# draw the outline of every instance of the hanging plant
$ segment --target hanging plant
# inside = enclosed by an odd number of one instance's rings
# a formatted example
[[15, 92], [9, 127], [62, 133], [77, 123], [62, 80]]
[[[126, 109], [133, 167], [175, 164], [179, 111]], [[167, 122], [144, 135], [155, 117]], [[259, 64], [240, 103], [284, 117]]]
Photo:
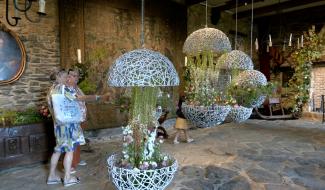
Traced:
[[321, 39], [315, 32], [315, 27], [313, 26], [308, 32], [304, 32], [304, 42], [303, 47], [297, 49], [292, 52], [291, 57], [293, 61], [291, 66], [294, 70], [294, 73], [292, 77], [289, 81], [289, 87], [291, 90], [288, 101], [292, 103], [292, 112], [300, 113], [304, 104], [309, 100], [309, 96], [310, 82], [311, 74], [312, 62], [320, 58], [323, 47], [323, 43]]
[[223, 92], [225, 88], [230, 82], [230, 76], [227, 70], [222, 70], [218, 67], [214, 61], [215, 54], [211, 51], [205, 51], [195, 56], [188, 56], [188, 65], [186, 68], [185, 82], [186, 81], [185, 91], [187, 103], [190, 105], [203, 106], [210, 106], [214, 104], [220, 104], [225, 98]]

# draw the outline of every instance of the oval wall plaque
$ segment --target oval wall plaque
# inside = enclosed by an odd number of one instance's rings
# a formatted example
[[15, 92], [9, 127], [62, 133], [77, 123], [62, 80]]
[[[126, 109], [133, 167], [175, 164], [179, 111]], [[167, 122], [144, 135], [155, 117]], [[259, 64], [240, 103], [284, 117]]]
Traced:
[[11, 83], [19, 79], [19, 78], [22, 74], [25, 68], [26, 60], [26, 52], [23, 44], [17, 34], [9, 29], [2, 23], [0, 21], [0, 85], [7, 84]]

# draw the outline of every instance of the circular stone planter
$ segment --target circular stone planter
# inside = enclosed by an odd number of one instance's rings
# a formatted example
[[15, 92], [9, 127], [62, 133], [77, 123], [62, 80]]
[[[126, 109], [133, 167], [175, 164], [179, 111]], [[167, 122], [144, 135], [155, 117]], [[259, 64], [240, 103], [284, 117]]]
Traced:
[[204, 107], [205, 106], [198, 106], [188, 105], [184, 103], [182, 106], [182, 111], [185, 117], [192, 123], [198, 127], [202, 128], [211, 127], [221, 124], [225, 119], [229, 112], [231, 108], [230, 106], [220, 106], [220, 105]]
[[178, 163], [174, 158], [171, 166], [164, 167], [157, 169], [144, 170], [136, 169], [130, 169], [118, 167], [116, 164], [121, 157], [117, 154], [113, 154], [107, 159], [109, 175], [112, 177], [113, 182], [117, 188], [117, 189], [122, 190], [163, 190], [169, 185], [173, 178], [178, 168]]
[[252, 112], [253, 108], [248, 108], [241, 106], [237, 107], [232, 107], [227, 117], [228, 118], [232, 121], [236, 123], [239, 123], [244, 121], [248, 119], [250, 116]]

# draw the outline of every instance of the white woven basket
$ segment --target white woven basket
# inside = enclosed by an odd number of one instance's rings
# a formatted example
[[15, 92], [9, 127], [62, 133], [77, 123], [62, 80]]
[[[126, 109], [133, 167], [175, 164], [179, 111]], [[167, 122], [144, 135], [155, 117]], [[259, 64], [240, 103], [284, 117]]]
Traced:
[[108, 165], [108, 170], [109, 174], [112, 178], [113, 182], [118, 190], [163, 190], [169, 185], [173, 178], [176, 171], [177, 171], [178, 165], [177, 161], [173, 158], [173, 164], [170, 166], [157, 169], [144, 170], [134, 169], [129, 169], [123, 168], [116, 166], [116, 162], [121, 158], [118, 154], [113, 154], [107, 159]]
[[237, 107], [232, 107], [227, 117], [230, 120], [236, 123], [239, 123], [244, 121], [248, 119], [250, 116], [252, 112], [253, 108], [248, 108], [241, 106]]
[[208, 127], [212, 127], [220, 124], [224, 121], [230, 110], [230, 106], [220, 106], [220, 105], [204, 107], [205, 106], [198, 106], [188, 105], [184, 103], [183, 103], [182, 107], [182, 111], [185, 117], [193, 124], [198, 127], [204, 128]]

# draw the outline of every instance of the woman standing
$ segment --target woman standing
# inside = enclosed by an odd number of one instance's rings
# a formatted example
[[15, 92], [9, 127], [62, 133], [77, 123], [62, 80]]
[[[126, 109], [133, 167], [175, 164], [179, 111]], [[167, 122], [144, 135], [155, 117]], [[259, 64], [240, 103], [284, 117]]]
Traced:
[[[56, 139], [56, 145], [54, 149], [54, 152], [51, 158], [50, 172], [48, 177], [47, 184], [61, 184], [61, 179], [56, 173], [56, 169], [61, 153], [65, 153], [63, 162], [64, 168], [64, 178], [63, 182], [64, 186], [69, 186], [74, 185], [80, 183], [80, 180], [76, 177], [70, 174], [71, 170], [71, 166], [73, 157], [73, 153], [76, 147], [81, 144], [85, 144], [83, 133], [80, 127], [80, 123], [66, 123], [62, 124], [55, 119], [56, 116], [54, 112], [54, 132]], [[79, 106], [79, 110], [84, 118], [86, 114], [86, 108], [85, 103], [77, 100], [77, 97], [83, 95], [80, 89], [76, 86], [78, 79], [78, 75], [68, 73], [67, 75], [63, 73], [59, 73], [57, 77], [57, 84], [53, 85], [50, 91], [49, 96], [51, 100], [52, 94], [60, 94], [63, 92], [65, 96], [72, 101], [78, 101]], [[50, 102], [53, 103], [53, 101]]]

